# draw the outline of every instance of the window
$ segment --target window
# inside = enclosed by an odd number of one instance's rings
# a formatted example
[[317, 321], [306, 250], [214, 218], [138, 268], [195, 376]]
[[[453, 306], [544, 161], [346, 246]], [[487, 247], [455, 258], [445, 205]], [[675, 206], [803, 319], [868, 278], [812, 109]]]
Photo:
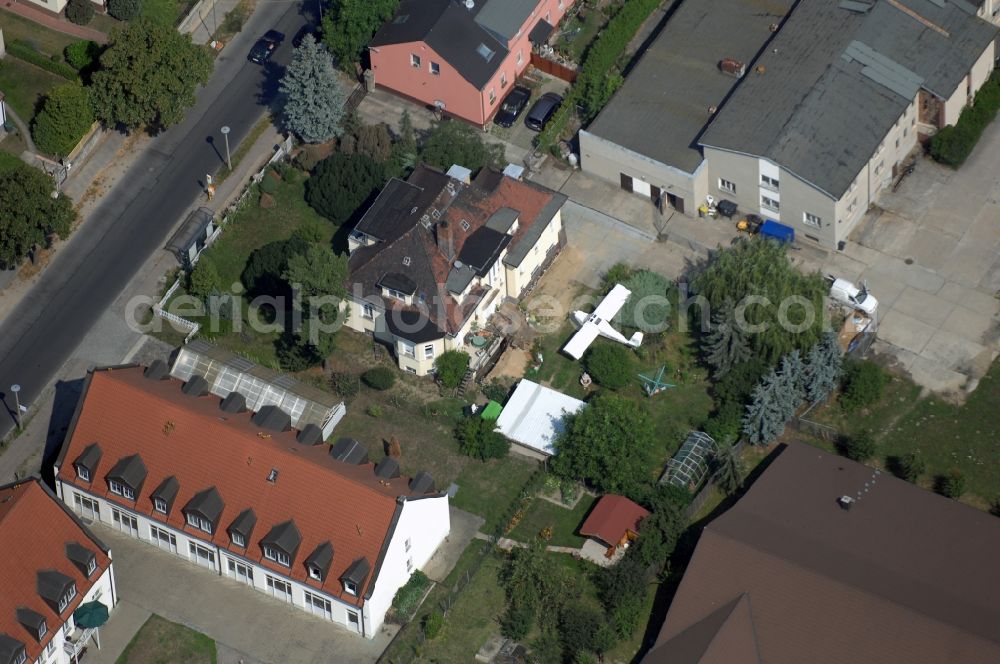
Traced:
[[821, 226], [821, 218], [818, 216], [808, 212], [803, 212], [803, 222], [808, 225], [819, 227]]
[[116, 480], [109, 480], [109, 485], [111, 492], [127, 499], [134, 500], [135, 496], [132, 488]]
[[46, 646], [44, 656], [47, 658], [53, 654], [55, 650], [55, 639], [51, 639]]
[[284, 581], [270, 575], [266, 575], [266, 585], [268, 594], [288, 602], [292, 602], [292, 593], [290, 583]]
[[92, 558], [88, 561], [86, 569], [86, 573], [88, 577], [95, 572], [97, 567], [96, 558]]
[[353, 582], [345, 579], [344, 583], [344, 587], [346, 592], [351, 595], [357, 596], [358, 591], [357, 585]]
[[880, 173], [883, 167], [883, 162], [880, 161], [876, 166], [873, 172], [877, 175]]
[[857, 206], [857, 200], [856, 198], [851, 201], [851, 202], [848, 207], [848, 213], [853, 213], [853, 212]]
[[402, 264], [405, 266], [410, 266], [411, 264], [411, 259], [409, 256], [405, 256], [402, 260]]
[[406, 299], [406, 295], [400, 291], [390, 288], [385, 288], [386, 294], [388, 296], [398, 300], [405, 301]]
[[405, 357], [415, 358], [415, 348], [414, 344], [404, 341], [400, 341], [400, 346], [401, 352]]
[[363, 304], [362, 307], [362, 317], [369, 319], [374, 319], [374, 310], [373, 305], [369, 304]]
[[506, 86], [508, 82], [507, 79], [506, 72], [501, 72], [500, 81], [501, 88], [507, 87]]
[[718, 186], [720, 190], [735, 194], [736, 192], [736, 185], [732, 182], [723, 178], [719, 178], [719, 182]]
[[895, 147], [898, 148], [899, 148], [900, 144], [900, 139], [897, 137], [895, 140]]
[[769, 197], [762, 194], [760, 198], [761, 200], [761, 206], [772, 210], [776, 211], [780, 209], [780, 205], [779, 201]]
[[74, 502], [78, 512], [85, 518], [93, 520], [100, 520], [99, 505], [97, 501], [80, 495], [81, 494], [74, 494]]
[[207, 533], [211, 534], [213, 530], [211, 522], [201, 516], [191, 513], [186, 514], [187, 523], [192, 526], [197, 528]]
[[429, 344], [424, 346], [424, 359], [432, 359], [435, 357], [434, 346], [433, 344]]
[[432, 61], [429, 66], [431, 75], [440, 75], [440, 64]]
[[150, 536], [152, 541], [160, 548], [177, 554], [177, 546], [176, 537], [168, 531], [152, 525], [150, 527]]
[[63, 625], [62, 630], [64, 637], [68, 637], [73, 629], [71, 620], [67, 620]]
[[322, 581], [323, 580], [321, 571], [317, 568], [311, 565], [310, 564], [307, 568], [308, 573], [311, 578], [318, 581]]
[[70, 585], [70, 586], [60, 599], [58, 603], [58, 612], [61, 613], [67, 608], [70, 603], [77, 595], [77, 589], [75, 583]]
[[411, 538], [407, 538], [405, 541], [405, 552], [409, 552], [411, 548]]
[[13, 664], [25, 664], [27, 658], [25, 650], [23, 649], [17, 654], [13, 660]]
[[778, 189], [779, 185], [779, 180], [766, 175], [761, 174], [761, 185], [774, 189]]
[[463, 231], [468, 231], [471, 227], [470, 223], [466, 220], [462, 219], [460, 224]]
[[167, 505], [166, 501], [161, 498], [154, 498], [154, 507], [155, 511], [165, 514], [167, 513]]
[[412, 572], [413, 567], [413, 563], [412, 558], [408, 558], [407, 561], [407, 570], [408, 572]]
[[265, 546], [264, 549], [264, 557], [283, 566], [290, 567], [290, 557], [285, 553], [271, 547]]
[[231, 532], [230, 535], [232, 543], [237, 546], [241, 547], [245, 547], [245, 539], [242, 533], [236, 532]]
[[332, 621], [332, 606], [330, 601], [321, 596], [307, 591], [304, 595], [306, 609], [315, 615], [325, 617]]
[[519, 67], [523, 62], [523, 51], [519, 49], [517, 53], [517, 54], [516, 62]]
[[90, 482], [90, 470], [80, 465], [76, 466], [77, 475], [82, 481]]
[[496, 53], [482, 42], [476, 49], [476, 51], [485, 61], [490, 62]]
[[47, 632], [47, 626], [44, 620], [39, 624], [38, 632], [38, 636], [39, 640], [44, 637]]
[[348, 610], [347, 612], [348, 624], [356, 630], [360, 631], [360, 626], [359, 617], [357, 612]]
[[416, 68], [419, 68], [421, 65], [421, 59], [419, 55], [415, 54], [411, 54], [411, 65]]
[[490, 88], [489, 93], [489, 101], [490, 105], [494, 105], [496, 101], [496, 97], [495, 90], [494, 88]]
[[412, 367], [405, 367], [405, 369], [408, 373], [415, 374], [417, 373], [416, 369]]

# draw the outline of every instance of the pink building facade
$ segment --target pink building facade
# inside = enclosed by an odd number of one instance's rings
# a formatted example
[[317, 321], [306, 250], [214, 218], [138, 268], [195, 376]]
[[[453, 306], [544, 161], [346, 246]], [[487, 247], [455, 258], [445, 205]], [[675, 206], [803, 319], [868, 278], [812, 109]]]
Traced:
[[369, 47], [370, 61], [376, 85], [479, 126], [488, 124], [514, 83], [530, 64], [533, 43], [544, 43], [572, 4], [572, 0], [491, 0], [481, 3], [452, 0], [404, 0], [395, 16], [378, 31]]

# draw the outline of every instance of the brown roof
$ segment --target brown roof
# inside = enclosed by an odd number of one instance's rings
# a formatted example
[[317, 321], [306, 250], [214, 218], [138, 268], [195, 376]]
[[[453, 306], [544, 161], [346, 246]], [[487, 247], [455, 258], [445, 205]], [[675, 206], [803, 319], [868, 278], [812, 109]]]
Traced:
[[[382, 550], [395, 525], [397, 497], [409, 494], [408, 478], [383, 479], [375, 476], [371, 462], [356, 466], [330, 458], [328, 445], [307, 446], [297, 443], [294, 430], [282, 433], [264, 430], [251, 421], [252, 413], [227, 413], [220, 410], [218, 396], [187, 396], [176, 379], [154, 380], [144, 378], [141, 366], [92, 371], [78, 410], [77, 419], [60, 455], [58, 478], [191, 535], [195, 536], [346, 601], [361, 604], [360, 599], [342, 593], [339, 577], [356, 560], [365, 557], [374, 570], [358, 590], [362, 597], [376, 576]], [[134, 504], [110, 492], [105, 475], [119, 460], [138, 453], [148, 472]], [[271, 529], [292, 519], [302, 537], [290, 570], [263, 558], [260, 541]], [[212, 536], [187, 525], [182, 509], [195, 495], [214, 486], [224, 505]], [[323, 583], [310, 579], [303, 561], [327, 540], [334, 549], [331, 567]], [[246, 550], [231, 545], [226, 529], [248, 507], [254, 510], [256, 521]], [[72, 464], [93, 441], [99, 443], [103, 456], [90, 484], [78, 479]], [[169, 477], [175, 477], [179, 486], [168, 517], [154, 511], [151, 494]], [[267, 479], [273, 468], [278, 473], [274, 483]]]
[[[1000, 662], [1000, 567], [995, 562], [1000, 546], [1000, 519], [845, 459], [805, 445], [790, 444], [735, 506], [705, 528], [661, 630], [657, 643], [643, 661], [647, 664], [709, 664], [756, 660], [777, 664], [865, 662], [923, 664]], [[738, 619], [751, 625], [755, 640], [729, 638], [721, 629], [707, 635], [703, 629], [717, 611], [744, 597], [746, 612]], [[849, 511], [842, 508], [837, 499], [847, 494], [857, 500]], [[698, 640], [690, 636], [703, 628]]]
[[[63, 506], [59, 500], [35, 478], [0, 487], [0, 541], [3, 547], [3, 559], [0, 565], [0, 632], [20, 641], [25, 647], [29, 661], [34, 661], [66, 620], [79, 605], [94, 583], [111, 564], [107, 548]], [[37, 592], [38, 571], [54, 570], [76, 582], [77, 594], [60, 616]], [[66, 544], [80, 544], [95, 555], [97, 570], [89, 577], [67, 557]], [[47, 631], [41, 642], [17, 620], [16, 610], [26, 608], [45, 617]]]
[[639, 530], [639, 523], [651, 513], [632, 501], [620, 495], [608, 494], [600, 498], [580, 528], [581, 535], [592, 537], [597, 537], [608, 544], [615, 545], [619, 543], [629, 530], [637, 534]]
[[[531, 232], [536, 223], [545, 225], [551, 218], [548, 206], [565, 201], [565, 196], [535, 183], [513, 179], [487, 167], [469, 184], [446, 177], [426, 165], [420, 165], [406, 181], [416, 187], [405, 187], [391, 180], [357, 227], [380, 240], [377, 244], [357, 249], [350, 255], [348, 292], [364, 298], [381, 295], [378, 285], [388, 274], [403, 275], [416, 286], [415, 300], [424, 296], [429, 322], [443, 333], [456, 334], [474, 310], [482, 295], [467, 297], [463, 307], [445, 289], [449, 274], [467, 239], [484, 226], [492, 215], [505, 207], [518, 212], [518, 226], [507, 249], [512, 253], [524, 239], [533, 245], [535, 236]], [[453, 254], [450, 259], [438, 248], [436, 231], [437, 219], [447, 221], [453, 238]], [[408, 203], [411, 197], [417, 206], [432, 201], [414, 213], [411, 207], [401, 215], [393, 211], [401, 208], [398, 201], [387, 200], [385, 194], [394, 193]], [[398, 302], [387, 301], [386, 306], [401, 308]], [[431, 222], [427, 228], [420, 221], [424, 216]], [[410, 189], [421, 192], [419, 198], [409, 193]], [[462, 221], [468, 222], [469, 228], [463, 230]]]

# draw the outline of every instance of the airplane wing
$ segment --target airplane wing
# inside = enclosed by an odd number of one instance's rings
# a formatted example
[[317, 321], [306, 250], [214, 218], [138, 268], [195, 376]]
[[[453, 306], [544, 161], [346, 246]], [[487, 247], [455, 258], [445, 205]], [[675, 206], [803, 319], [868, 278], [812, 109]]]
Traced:
[[631, 294], [629, 290], [621, 284], [617, 284], [605, 297], [595, 309], [593, 315], [605, 321], [610, 321], [624, 305]]
[[574, 359], [579, 360], [587, 349], [600, 333], [597, 325], [592, 322], [586, 322], [571, 338], [563, 348], [564, 352]]

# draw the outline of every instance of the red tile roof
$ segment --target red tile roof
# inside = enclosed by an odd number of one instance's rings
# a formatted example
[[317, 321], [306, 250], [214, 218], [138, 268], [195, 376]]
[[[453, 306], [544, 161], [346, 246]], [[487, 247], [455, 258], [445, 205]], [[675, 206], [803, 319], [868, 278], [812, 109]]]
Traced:
[[581, 527], [579, 532], [584, 536], [597, 537], [606, 543], [612, 545], [617, 545], [629, 530], [638, 534], [640, 521], [651, 513], [632, 501], [620, 495], [609, 494], [601, 497]]
[[[158, 381], [144, 378], [141, 366], [92, 371], [79, 407], [76, 423], [60, 455], [58, 478], [198, 538], [308, 585], [358, 605], [376, 576], [382, 549], [393, 529], [398, 497], [409, 494], [408, 477], [383, 480], [375, 476], [372, 463], [354, 467], [331, 458], [328, 445], [304, 446], [296, 442], [294, 432], [279, 433], [264, 431], [252, 423], [250, 413], [231, 414], [220, 411], [218, 396], [195, 397], [182, 394], [180, 382], [174, 379]], [[139, 453], [149, 472], [134, 504], [110, 492], [104, 476], [119, 459]], [[292, 519], [301, 533], [301, 542], [290, 570], [263, 558], [260, 541], [272, 527]], [[212, 536], [187, 525], [182, 509], [195, 494], [214, 486], [225, 505]], [[328, 574], [322, 583], [309, 578], [303, 562], [316, 548], [328, 540], [335, 551]], [[355, 598], [343, 592], [339, 577], [357, 559], [365, 557], [373, 570]], [[76, 477], [73, 462], [89, 444], [97, 441], [104, 453], [90, 484]], [[258, 518], [245, 550], [231, 545], [227, 530], [235, 518], [250, 507]], [[154, 511], [151, 496], [164, 479], [174, 476], [180, 487], [167, 517]], [[272, 469], [278, 470], [276, 482], [266, 481]]]
[[[55, 496], [35, 478], [0, 488], [0, 541], [3, 547], [3, 559], [0, 565], [0, 634], [6, 634], [25, 644], [29, 662], [36, 659], [53, 636], [81, 602], [94, 583], [111, 564], [106, 547], [74, 518]], [[37, 573], [44, 570], [55, 570], [76, 582], [77, 594], [60, 616], [37, 592]], [[67, 556], [66, 547], [67, 543], [77, 543], [96, 554], [97, 570], [88, 578]], [[23, 606], [45, 617], [47, 632], [41, 642], [17, 620], [16, 611]]]

